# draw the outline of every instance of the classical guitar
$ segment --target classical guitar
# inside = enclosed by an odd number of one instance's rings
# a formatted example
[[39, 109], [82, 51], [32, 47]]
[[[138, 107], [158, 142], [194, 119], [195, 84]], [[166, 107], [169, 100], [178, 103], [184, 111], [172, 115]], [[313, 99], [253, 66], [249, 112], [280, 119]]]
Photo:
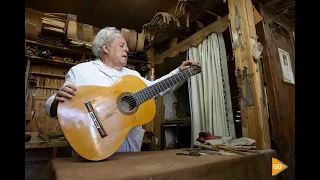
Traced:
[[95, 161], [103, 160], [114, 154], [124, 141], [131, 128], [149, 123], [154, 118], [156, 111], [156, 107], [154, 97], [160, 93], [175, 85], [181, 81], [186, 80], [190, 77], [201, 72], [200, 66], [196, 65], [192, 65], [191, 67], [174, 75], [152, 85], [147, 87], [145, 83], [137, 77], [132, 75], [127, 75], [122, 77], [115, 83], [109, 87], [87, 85], [77, 87], [77, 94], [71, 99], [58, 104], [58, 120], [63, 133], [72, 148], [82, 157], [88, 160]]

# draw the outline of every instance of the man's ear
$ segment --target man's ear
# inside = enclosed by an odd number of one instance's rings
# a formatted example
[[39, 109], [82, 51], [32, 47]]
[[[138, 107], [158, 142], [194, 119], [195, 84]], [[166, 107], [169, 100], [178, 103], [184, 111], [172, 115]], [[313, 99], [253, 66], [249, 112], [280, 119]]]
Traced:
[[105, 53], [108, 53], [109, 47], [105, 44], [104, 45], [103, 43], [102, 48]]

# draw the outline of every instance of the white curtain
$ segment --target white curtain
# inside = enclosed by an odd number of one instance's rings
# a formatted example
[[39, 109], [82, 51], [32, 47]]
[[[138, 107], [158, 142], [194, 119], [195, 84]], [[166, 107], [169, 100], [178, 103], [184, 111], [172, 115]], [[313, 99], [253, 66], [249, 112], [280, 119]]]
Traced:
[[219, 33], [212, 33], [201, 43], [196, 47], [189, 48], [187, 55], [187, 59], [192, 59], [198, 61], [202, 68], [202, 72], [196, 76], [192, 76], [188, 81], [190, 107], [192, 122], [192, 143], [195, 143], [200, 131], [201, 132], [209, 132], [213, 135], [226, 137], [228, 136], [235, 137], [235, 132], [232, 109], [231, 102], [231, 98], [227, 65], [226, 51], [223, 36]]

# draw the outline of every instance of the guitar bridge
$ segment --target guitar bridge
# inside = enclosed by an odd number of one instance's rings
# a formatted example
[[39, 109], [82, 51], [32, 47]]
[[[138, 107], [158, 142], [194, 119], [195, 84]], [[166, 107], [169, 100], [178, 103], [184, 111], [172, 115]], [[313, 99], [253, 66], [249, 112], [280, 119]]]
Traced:
[[106, 136], [107, 136], [107, 135], [102, 125], [99, 120], [97, 115], [96, 114], [92, 105], [91, 102], [86, 102], [85, 105], [89, 113], [91, 119], [94, 123], [94, 124], [96, 127], [102, 139], [103, 138]]

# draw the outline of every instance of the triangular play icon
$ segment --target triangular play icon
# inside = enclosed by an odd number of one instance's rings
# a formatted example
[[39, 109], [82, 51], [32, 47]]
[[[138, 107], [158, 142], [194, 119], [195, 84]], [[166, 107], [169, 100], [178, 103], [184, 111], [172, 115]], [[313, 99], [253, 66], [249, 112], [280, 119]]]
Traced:
[[279, 160], [275, 158], [272, 158], [272, 176], [274, 176], [280, 173], [286, 169], [288, 168], [288, 166]]

